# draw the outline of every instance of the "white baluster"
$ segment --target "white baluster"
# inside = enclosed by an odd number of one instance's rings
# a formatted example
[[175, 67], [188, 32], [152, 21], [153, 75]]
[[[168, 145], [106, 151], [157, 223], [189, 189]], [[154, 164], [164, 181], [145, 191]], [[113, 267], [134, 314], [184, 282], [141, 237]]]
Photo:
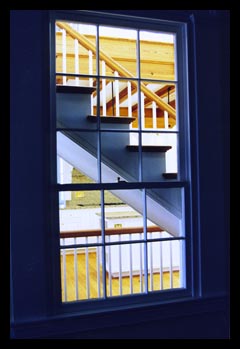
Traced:
[[142, 129], [145, 129], [145, 115], [144, 100], [144, 94], [145, 93], [141, 92], [141, 119]]
[[[153, 287], [153, 252], [152, 243], [151, 241], [149, 246], [150, 254], [150, 289], [152, 292], [154, 288]], [[150, 233], [150, 238], [152, 238], [152, 233]]]
[[[75, 61], [75, 74], [79, 74], [79, 49], [78, 40], [75, 39], [74, 41], [74, 45]], [[75, 85], [79, 85], [79, 77], [75, 77]]]
[[[112, 280], [111, 265], [112, 261], [111, 260], [111, 247], [109, 244], [108, 249], [108, 269], [109, 285], [109, 296], [112, 296]], [[111, 239], [110, 240], [110, 235], [108, 241], [109, 243]]]
[[[77, 248], [74, 248], [74, 269], [75, 285], [75, 295], [77, 301], [78, 299], [78, 261]], [[77, 241], [76, 243], [76, 238], [74, 238], [74, 244], [76, 245]]]
[[140, 258], [140, 291], [142, 294], [143, 290], [143, 274], [142, 259], [142, 245], [140, 242], [139, 246]]
[[[107, 115], [106, 106], [107, 102], [106, 93], [106, 79], [102, 79], [102, 111], [103, 109], [102, 115], [105, 116]], [[102, 75], [105, 76], [106, 74], [106, 66], [105, 61], [102, 61]]]
[[128, 80], [127, 87], [128, 85], [128, 117], [132, 117], [132, 97], [131, 88], [131, 84]]
[[[114, 83], [115, 96], [116, 110], [116, 115], [117, 117], [120, 116], [120, 112], [119, 97], [119, 80], [115, 80]], [[115, 71], [114, 74], [115, 77], [119, 77], [118, 72]]]
[[[122, 295], [122, 245], [117, 246], [119, 247], [119, 295]], [[118, 235], [118, 240], [120, 243], [121, 239], [121, 235]]]
[[[66, 32], [64, 29], [62, 32], [62, 72], [65, 73], [66, 73], [67, 61], [66, 44]], [[66, 85], [67, 79], [67, 77], [65, 76], [63, 76], [63, 85]]]
[[132, 246], [131, 242], [132, 238], [130, 233], [129, 235], [129, 242], [130, 240], [129, 247], [129, 258], [130, 264], [129, 262], [130, 268], [130, 293], [133, 294], [133, 279], [132, 264]]
[[159, 248], [159, 258], [160, 258], [159, 262], [159, 266], [160, 272], [159, 270], [160, 276], [160, 290], [164, 289], [163, 288], [163, 256], [162, 247], [162, 243], [160, 240], [159, 245], [160, 245]]
[[[89, 260], [88, 247], [85, 248], [86, 265], [86, 285], [87, 299], [91, 298], [90, 297], [90, 286], [89, 269]], [[86, 237], [85, 239], [85, 243], [87, 246], [88, 242], [88, 237]]]
[[[64, 301], [67, 301], [67, 285], [66, 268], [66, 250], [64, 249], [62, 250], [63, 266], [63, 281], [64, 297]], [[64, 247], [65, 245], [65, 239], [62, 239], [63, 245]]]
[[157, 109], [156, 102], [152, 102], [152, 111], [153, 125], [153, 129], [157, 129]]
[[179, 247], [178, 245], [179, 251], [179, 273], [180, 287], [186, 287], [185, 269], [186, 262], [185, 261], [185, 241], [183, 240], [179, 240]]
[[170, 266], [169, 270], [170, 274], [170, 287], [172, 290], [173, 286], [173, 267], [172, 263], [173, 265], [172, 260], [172, 241], [169, 241], [169, 252]]
[[[93, 75], [93, 53], [90, 49], [88, 52], [89, 58], [89, 75]], [[89, 86], [92, 87], [93, 85], [93, 78], [90, 78], [89, 81]]]
[[164, 128], [166, 129], [170, 128], [168, 126], [168, 112], [166, 111], [164, 111]]
[[[102, 297], [101, 296], [100, 277], [100, 253], [99, 249], [102, 247], [97, 246], [96, 252], [97, 254], [96, 262], [97, 264], [97, 282], [98, 298]], [[99, 243], [99, 236], [97, 236], [97, 243]]]
[[[90, 49], [88, 52], [89, 56], [89, 75], [93, 75], [93, 53]], [[91, 94], [91, 115], [93, 115], [93, 94]], [[92, 87], [93, 87], [93, 78], [89, 78], [89, 86]]]

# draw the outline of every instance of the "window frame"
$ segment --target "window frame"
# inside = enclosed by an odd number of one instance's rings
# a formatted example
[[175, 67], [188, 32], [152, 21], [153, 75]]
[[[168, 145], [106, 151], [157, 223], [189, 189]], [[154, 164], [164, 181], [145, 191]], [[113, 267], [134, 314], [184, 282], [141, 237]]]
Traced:
[[[51, 204], [51, 234], [50, 238], [51, 252], [51, 259], [52, 265], [50, 279], [49, 295], [51, 299], [50, 303], [54, 313], [85, 312], [100, 312], [112, 309], [135, 307], [140, 307], [145, 305], [158, 304], [170, 301], [176, 301], [193, 295], [193, 275], [192, 271], [193, 267], [192, 250], [192, 230], [191, 223], [192, 219], [191, 190], [190, 134], [189, 117], [188, 76], [188, 69], [187, 24], [183, 22], [112, 14], [92, 11], [80, 10], [51, 10], [49, 27], [50, 41], [50, 113], [51, 117], [50, 124], [50, 150]], [[177, 66], [178, 96], [178, 114], [180, 119], [178, 127], [179, 137], [179, 172], [180, 176], [178, 181], [151, 183], [142, 182], [134, 183], [98, 183], [89, 185], [85, 184], [85, 189], [96, 190], [123, 189], [166, 188], [183, 188], [184, 194], [185, 234], [185, 248], [186, 288], [181, 290], [175, 290], [175, 289], [144, 294], [122, 296], [104, 299], [91, 299], [87, 301], [62, 302], [61, 293], [61, 278], [59, 258], [59, 227], [58, 204], [58, 193], [61, 191], [73, 191], [82, 189], [82, 184], [57, 184], [56, 135], [56, 123], [55, 62], [55, 20], [78, 21], [95, 24], [121, 26], [136, 29], [164, 31], [168, 31], [176, 33]], [[188, 216], [185, 212], [189, 212]]]

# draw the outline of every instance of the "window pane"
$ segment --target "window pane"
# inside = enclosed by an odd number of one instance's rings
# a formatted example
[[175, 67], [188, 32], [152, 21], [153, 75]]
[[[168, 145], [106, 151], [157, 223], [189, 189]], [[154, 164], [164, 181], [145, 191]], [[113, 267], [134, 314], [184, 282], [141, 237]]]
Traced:
[[[166, 83], [149, 81], [145, 81], [141, 83], [141, 129], [171, 129], [176, 126], [176, 88], [175, 84]], [[135, 108], [136, 104], [132, 107]]]
[[[129, 128], [138, 126], [138, 95], [137, 82], [132, 80], [126, 80], [107, 78], [109, 79], [100, 79], [100, 116], [105, 117], [100, 119], [102, 128], [120, 128], [125, 127], [121, 125], [129, 125]], [[97, 106], [97, 98], [96, 93], [93, 93], [93, 115], [97, 115], [98, 111]], [[90, 121], [94, 122], [93, 117]], [[112, 118], [104, 118], [107, 116]], [[122, 119], [118, 118], [122, 116]]]
[[63, 302], [80, 300], [94, 299], [103, 297], [102, 267], [101, 265], [102, 247], [97, 246], [93, 247], [76, 248], [66, 249], [61, 249], [60, 264], [61, 262], [61, 277], [62, 299]]
[[106, 266], [107, 282], [106, 284], [107, 294], [109, 297], [114, 296], [126, 295], [139, 293], [143, 293], [145, 289], [144, 270], [145, 259], [144, 248], [144, 243], [134, 243], [136, 244], [122, 245], [106, 246], [105, 250], [106, 258]]
[[141, 78], [163, 80], [175, 80], [175, 50], [174, 39], [175, 35], [170, 33], [164, 33], [149, 31], [140, 31], [140, 40]]
[[100, 66], [100, 75], [114, 76], [116, 73], [122, 76], [121, 72], [124, 71], [126, 76], [136, 77], [137, 68], [136, 59], [136, 43], [137, 31], [130, 29], [125, 29], [117, 27], [99, 26], [99, 37], [100, 59], [104, 59], [103, 54], [105, 54], [110, 58], [104, 60], [106, 67]]
[[[101, 168], [102, 174], [102, 182], [135, 181], [139, 180], [139, 152], [134, 150], [138, 147], [138, 134], [129, 132], [104, 132], [104, 130], [101, 134], [101, 144], [102, 164]], [[131, 142], [135, 144], [131, 147]], [[129, 125], [124, 125], [127, 127]]]
[[[173, 132], [165, 133], [142, 133], [142, 152], [143, 174], [143, 181], [156, 182], [162, 181], [177, 180], [178, 166], [178, 137], [177, 133]], [[149, 170], [151, 167], [152, 171]]]
[[79, 81], [76, 83], [71, 77], [65, 85], [56, 85], [56, 99], [57, 127], [66, 128], [94, 129], [96, 129], [96, 124], [92, 123], [87, 119], [89, 115], [93, 114], [93, 100], [96, 99], [96, 81], [94, 80], [91, 86], [89, 79], [85, 78], [79, 78]]
[[[87, 24], [75, 23], [60, 22], [56, 27], [56, 71], [60, 73], [82, 74], [89, 75], [96, 74], [96, 26]], [[58, 76], [57, 83], [64, 84], [68, 81], [68, 77], [62, 77]], [[74, 38], [67, 33], [65, 29], [66, 28], [62, 28], [61, 23], [71, 28]], [[77, 76], [75, 80], [78, 84], [78, 80]]]
[[148, 245], [148, 291], [156, 291], [168, 289], [184, 287], [183, 277], [184, 270], [181, 261], [181, 257], [183, 253], [181, 241], [173, 240], [175, 241], [171, 241], [149, 242]]
[[[63, 131], [57, 133], [57, 154], [60, 161], [58, 161], [58, 179], [59, 183], [83, 183], [85, 179], [86, 183], [94, 182], [98, 181], [97, 151], [97, 134], [94, 132], [83, 132]], [[80, 173], [85, 176], [76, 173], [74, 180], [71, 176], [67, 175], [68, 172], [71, 167], [76, 169]], [[66, 161], [69, 166], [62, 166], [62, 164], [66, 164]], [[61, 158], [65, 160], [63, 163], [61, 160]]]
[[111, 242], [126, 241], [143, 240], [143, 214], [142, 216], [143, 208], [143, 194], [141, 190], [115, 190], [111, 191], [104, 191], [104, 205], [105, 227], [106, 234], [108, 237], [108, 242], [113, 243]]
[[175, 188], [161, 189], [156, 188], [152, 189], [146, 189], [147, 223], [148, 228], [155, 226], [159, 227], [161, 231], [165, 232], [166, 233], [159, 232], [148, 233], [148, 238], [155, 239], [166, 237], [181, 237], [185, 236], [184, 223], [184, 218], [185, 214], [184, 209], [184, 190], [181, 188]]

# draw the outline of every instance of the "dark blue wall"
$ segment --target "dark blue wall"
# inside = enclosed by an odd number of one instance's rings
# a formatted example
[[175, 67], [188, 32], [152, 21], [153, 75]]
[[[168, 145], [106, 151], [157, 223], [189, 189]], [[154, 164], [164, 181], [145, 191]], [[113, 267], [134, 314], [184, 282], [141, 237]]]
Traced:
[[48, 162], [49, 129], [48, 80], [49, 75], [48, 60], [48, 19], [46, 11], [34, 10], [11, 10], [11, 29], [10, 33], [11, 47], [11, 93], [10, 97], [11, 109], [11, 142], [10, 146], [11, 184], [11, 302], [12, 338], [208, 338], [229, 338], [228, 301], [229, 249], [229, 66], [229, 16], [227, 11], [206, 11], [114, 10], [107, 11], [142, 16], [187, 21], [189, 30], [190, 112], [192, 137], [193, 187], [194, 214], [193, 221], [193, 240], [198, 242], [194, 248], [194, 256], [195, 266], [200, 268], [202, 276], [195, 281], [198, 298], [173, 304], [165, 304], [140, 310], [118, 311], [104, 314], [69, 317], [64, 319], [50, 316], [49, 311], [48, 280], [50, 231], [48, 209], [50, 184], [48, 180], [49, 170], [46, 166]]

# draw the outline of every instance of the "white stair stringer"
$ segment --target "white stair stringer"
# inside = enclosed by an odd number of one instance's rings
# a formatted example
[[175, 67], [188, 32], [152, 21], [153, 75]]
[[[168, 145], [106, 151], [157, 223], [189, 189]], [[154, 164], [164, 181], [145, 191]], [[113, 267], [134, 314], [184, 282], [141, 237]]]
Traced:
[[[81, 172], [90, 178], [97, 182], [97, 159], [91, 154], [78, 145], [62, 133], [58, 132], [57, 137], [57, 154], [62, 158]], [[170, 234], [176, 237], [181, 236], [181, 220], [172, 213], [150, 197], [148, 195], [147, 197], [148, 219], [165, 230]], [[143, 214], [142, 209], [142, 192], [139, 190], [114, 190], [114, 194], [121, 200], [126, 203], [141, 214]], [[107, 182], [114, 183], [119, 176], [119, 174], [104, 164], [102, 164], [102, 172]]]

